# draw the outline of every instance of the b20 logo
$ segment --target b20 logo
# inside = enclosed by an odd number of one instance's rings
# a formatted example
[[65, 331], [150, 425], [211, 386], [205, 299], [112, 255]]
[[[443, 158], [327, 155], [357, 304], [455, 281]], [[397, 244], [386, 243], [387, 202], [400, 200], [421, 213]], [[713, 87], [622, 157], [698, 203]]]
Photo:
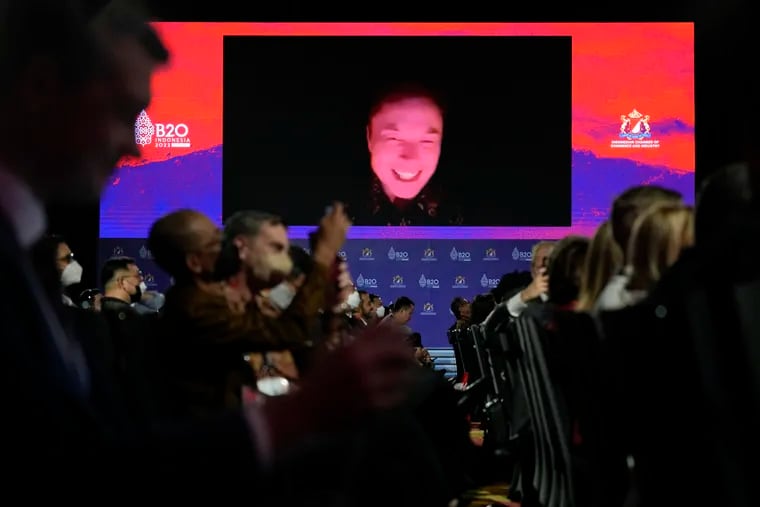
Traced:
[[175, 124], [169, 123], [165, 124], [159, 123], [154, 123], [155, 132], [155, 136], [160, 138], [163, 137], [169, 137], [167, 138], [178, 137], [183, 138], [188, 136], [189, 132], [188, 125], [181, 123]]

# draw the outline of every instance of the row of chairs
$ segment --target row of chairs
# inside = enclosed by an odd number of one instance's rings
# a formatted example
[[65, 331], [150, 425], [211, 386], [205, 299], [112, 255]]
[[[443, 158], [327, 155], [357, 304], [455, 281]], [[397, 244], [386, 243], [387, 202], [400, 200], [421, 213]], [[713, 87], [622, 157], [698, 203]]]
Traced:
[[[462, 403], [466, 404], [473, 418], [481, 420], [485, 432], [483, 444], [496, 453], [510, 455], [514, 464], [510, 497], [526, 507], [573, 507], [577, 504], [571, 450], [578, 414], [572, 413], [568, 403], [574, 389], [580, 388], [574, 372], [580, 371], [577, 364], [568, 369], [568, 363], [576, 359], [577, 354], [567, 350], [564, 344], [538, 314], [529, 312], [517, 319], [511, 318], [504, 304], [500, 304], [483, 323], [449, 332], [449, 340], [455, 352], [458, 380], [464, 380]], [[594, 342], [596, 338], [590, 317], [583, 315], [569, 320], [563, 327]]]

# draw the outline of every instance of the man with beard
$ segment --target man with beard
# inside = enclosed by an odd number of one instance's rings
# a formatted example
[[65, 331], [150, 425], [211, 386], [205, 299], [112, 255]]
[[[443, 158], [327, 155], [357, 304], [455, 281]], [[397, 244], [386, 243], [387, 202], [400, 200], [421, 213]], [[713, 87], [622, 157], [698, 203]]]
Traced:
[[279, 284], [292, 269], [286, 228], [278, 217], [263, 212], [247, 211], [236, 213], [227, 221], [223, 235], [209, 218], [195, 211], [179, 210], [159, 219], [150, 230], [149, 246], [158, 264], [175, 278], [175, 285], [167, 293], [164, 314], [165, 333], [162, 339], [170, 378], [179, 395], [177, 400], [180, 413], [203, 417], [241, 404], [242, 385], [255, 383], [251, 368], [242, 358], [246, 353], [297, 348], [308, 342], [314, 321], [325, 306], [334, 263], [345, 238], [349, 223], [341, 206], [337, 205], [322, 219], [313, 255], [314, 267], [291, 302], [277, 319], [264, 315], [253, 302], [253, 295]]

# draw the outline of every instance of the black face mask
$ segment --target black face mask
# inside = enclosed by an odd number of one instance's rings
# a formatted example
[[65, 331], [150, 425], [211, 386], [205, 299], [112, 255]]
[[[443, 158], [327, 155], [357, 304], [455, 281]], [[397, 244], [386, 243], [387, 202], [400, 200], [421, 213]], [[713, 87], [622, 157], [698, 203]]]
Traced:
[[141, 288], [138, 284], [135, 288], [135, 292], [134, 293], [130, 295], [130, 301], [132, 304], [140, 302], [142, 298], [142, 290]]

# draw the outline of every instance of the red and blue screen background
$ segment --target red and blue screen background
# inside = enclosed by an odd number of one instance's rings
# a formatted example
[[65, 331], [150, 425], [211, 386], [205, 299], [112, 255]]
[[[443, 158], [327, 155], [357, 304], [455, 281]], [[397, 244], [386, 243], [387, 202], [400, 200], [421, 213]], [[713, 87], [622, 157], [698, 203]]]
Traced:
[[[680, 191], [688, 202], [694, 200], [694, 26], [690, 23], [182, 23], [155, 24], [171, 53], [171, 63], [156, 74], [153, 84], [153, 101], [145, 112], [154, 130], [139, 159], [126, 161], [117, 168], [102, 196], [100, 222], [100, 258], [125, 254], [137, 258], [150, 287], [162, 290], [171, 282], [155, 265], [144, 241], [154, 220], [177, 208], [194, 208], [222, 222], [223, 140], [223, 40], [225, 36], [570, 36], [572, 41], [572, 163], [571, 172], [572, 210], [570, 227], [352, 227], [342, 256], [347, 259], [358, 287], [381, 295], [386, 303], [403, 294], [414, 299], [417, 309], [411, 325], [421, 332], [427, 346], [446, 346], [445, 331], [453, 320], [447, 307], [454, 296], [470, 297], [494, 288], [502, 274], [529, 268], [531, 244], [540, 239], [558, 239], [568, 234], [592, 235], [598, 225], [608, 217], [611, 202], [618, 193], [633, 185], [656, 184]], [[621, 133], [621, 118], [635, 112], [648, 118], [649, 138]], [[302, 244], [314, 225], [298, 224], [289, 229], [294, 242]], [[170, 138], [159, 139], [159, 132]]]
[[[121, 164], [108, 186], [101, 202], [100, 234], [102, 238], [144, 238], [153, 220], [176, 208], [191, 207], [222, 220], [222, 163], [223, 39], [224, 35], [375, 36], [495, 36], [559, 35], [572, 37], [572, 227], [518, 227], [417, 228], [355, 227], [351, 237], [362, 238], [530, 239], [557, 238], [570, 233], [590, 234], [607, 215], [612, 198], [627, 187], [642, 183], [654, 183], [678, 189], [690, 200], [694, 192], [694, 62], [693, 23], [498, 23], [156, 23], [172, 55], [171, 63], [156, 75], [153, 86], [153, 100], [146, 112], [154, 123], [186, 126], [190, 147], [144, 146], [142, 159]], [[635, 110], [650, 117], [652, 139], [659, 141], [659, 148], [612, 148], [612, 141], [619, 140], [620, 117]], [[294, 237], [305, 237], [305, 230], [293, 229]]]

